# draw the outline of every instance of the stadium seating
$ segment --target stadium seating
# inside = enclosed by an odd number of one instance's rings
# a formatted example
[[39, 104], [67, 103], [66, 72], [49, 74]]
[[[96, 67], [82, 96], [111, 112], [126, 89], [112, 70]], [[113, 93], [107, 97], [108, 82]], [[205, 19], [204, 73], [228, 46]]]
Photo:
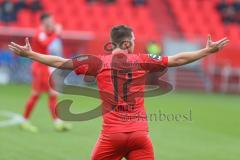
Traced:
[[[156, 31], [155, 24], [151, 17], [149, 13], [149, 7], [145, 6], [133, 7], [130, 0], [117, 0], [116, 3], [110, 4], [105, 4], [99, 3], [93, 4], [89, 4], [84, 0], [58, 0], [58, 4], [54, 2], [56, 1], [42, 0], [43, 5], [45, 10], [53, 14], [57, 20], [62, 24], [65, 30], [69, 30], [94, 31], [98, 35], [104, 35], [101, 33], [106, 33], [106, 31], [109, 31], [110, 27], [114, 25], [124, 23], [132, 26], [137, 34], [142, 33], [138, 35], [149, 39], [156, 37]], [[38, 19], [39, 13], [33, 13], [27, 10], [21, 10], [18, 15], [18, 22], [7, 24], [9, 25], [21, 27], [32, 27], [34, 28], [38, 26]]]
[[[212, 34], [214, 38], [218, 38], [222, 37], [226, 35], [233, 41], [231, 42], [239, 43], [240, 41], [240, 31], [239, 26], [235, 25], [231, 25], [225, 26], [221, 20], [221, 16], [216, 9], [216, 5], [220, 2], [217, 0], [200, 0], [202, 1], [196, 0], [168, 0], [170, 6], [176, 18], [176, 20], [185, 38], [189, 40], [193, 40], [197, 38], [207, 36], [205, 35], [209, 33]], [[228, 1], [229, 3], [232, 1]]]
[[[156, 29], [156, 23], [150, 14], [151, 7], [145, 6], [133, 7], [130, 0], [116, 0], [116, 3], [110, 4], [105, 4], [99, 3], [93, 4], [89, 4], [84, 0], [58, 0], [58, 3], [47, 0], [42, 0], [43, 5], [46, 10], [54, 14], [57, 20], [64, 25], [64, 29], [69, 30], [94, 31], [97, 35], [101, 35], [110, 29], [112, 25], [124, 23], [133, 26], [134, 30], [140, 37], [149, 39], [159, 37], [159, 33]], [[224, 26], [221, 20], [221, 16], [216, 9], [216, 5], [220, 1], [216, 0], [187, 0], [163, 0], [169, 3], [168, 4], [176, 18], [176, 21], [185, 38], [192, 40], [203, 37], [208, 33], [212, 34], [215, 39], [226, 35], [230, 37], [230, 39], [237, 43], [240, 42], [240, 30], [238, 25], [232, 25]], [[7, 25], [22, 27], [34, 27], [38, 26], [38, 19], [39, 13], [33, 13], [23, 9], [19, 14], [17, 23], [11, 23]], [[26, 1], [31, 3], [31, 0]], [[4, 24], [1, 22], [0, 26]], [[233, 0], [227, 0], [230, 2]]]

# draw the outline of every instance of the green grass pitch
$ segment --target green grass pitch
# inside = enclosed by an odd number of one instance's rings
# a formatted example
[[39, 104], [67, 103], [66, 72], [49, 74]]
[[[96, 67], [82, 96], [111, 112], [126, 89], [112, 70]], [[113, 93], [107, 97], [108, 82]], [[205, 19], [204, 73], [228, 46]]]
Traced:
[[[145, 101], [146, 108], [149, 113], [156, 113], [160, 110], [163, 113], [185, 114], [192, 110], [192, 121], [183, 121], [179, 122], [173, 121], [153, 121], [149, 122], [150, 133], [154, 147], [156, 160], [238, 160], [240, 156], [240, 100], [239, 95], [234, 96], [218, 94], [213, 94], [186, 92], [172, 92], [163, 96], [148, 98]], [[86, 122], [73, 122], [73, 131], [61, 133], [54, 131], [47, 105], [47, 96], [43, 95], [40, 101], [36, 107], [31, 119], [33, 123], [39, 127], [40, 131], [37, 135], [21, 131], [17, 126], [0, 128], [0, 160], [89, 160], [92, 149], [97, 139], [101, 129], [101, 118], [97, 118]], [[0, 86], [0, 111], [8, 111], [18, 113], [22, 113], [24, 105], [30, 93], [30, 87], [25, 85], [9, 85], [5, 86]], [[74, 112], [82, 112], [87, 111], [98, 105], [99, 101], [95, 99], [80, 96], [78, 97], [75, 96], [61, 95], [59, 99], [73, 99], [74, 103], [71, 109]], [[6, 117], [0, 117], [0, 121], [6, 120]]]

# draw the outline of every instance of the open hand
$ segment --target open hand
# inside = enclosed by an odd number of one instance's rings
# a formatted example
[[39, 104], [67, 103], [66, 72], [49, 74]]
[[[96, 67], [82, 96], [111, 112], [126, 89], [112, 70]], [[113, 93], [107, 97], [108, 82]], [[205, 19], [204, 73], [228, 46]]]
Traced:
[[213, 42], [211, 38], [211, 35], [208, 35], [208, 39], [206, 48], [208, 49], [210, 53], [214, 53], [220, 51], [222, 49], [230, 42], [228, 38], [226, 37], [216, 42]]
[[29, 57], [32, 51], [31, 44], [30, 46], [29, 39], [27, 38], [25, 38], [25, 45], [23, 46], [17, 44], [13, 42], [11, 42], [8, 46], [11, 51], [20, 56], [25, 57]]

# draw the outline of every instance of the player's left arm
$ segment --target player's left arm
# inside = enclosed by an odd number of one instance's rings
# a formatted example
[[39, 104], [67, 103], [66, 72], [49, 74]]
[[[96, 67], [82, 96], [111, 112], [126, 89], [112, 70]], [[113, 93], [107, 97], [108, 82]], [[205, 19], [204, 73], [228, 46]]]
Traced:
[[229, 42], [228, 38], [226, 38], [226, 37], [216, 42], [213, 42], [210, 35], [208, 35], [208, 39], [207, 44], [205, 48], [197, 51], [189, 52], [185, 52], [179, 53], [173, 56], [169, 56], [168, 59], [168, 67], [175, 67], [180, 66], [191, 63], [198, 60], [203, 58], [207, 56], [217, 52], [224, 48]]

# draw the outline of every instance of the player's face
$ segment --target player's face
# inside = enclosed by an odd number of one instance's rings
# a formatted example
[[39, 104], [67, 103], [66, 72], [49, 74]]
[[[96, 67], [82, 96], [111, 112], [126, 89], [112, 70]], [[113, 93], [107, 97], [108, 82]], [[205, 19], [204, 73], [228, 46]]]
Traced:
[[47, 32], [53, 32], [55, 28], [55, 22], [52, 16], [47, 18], [43, 21], [43, 23], [44, 27]]

